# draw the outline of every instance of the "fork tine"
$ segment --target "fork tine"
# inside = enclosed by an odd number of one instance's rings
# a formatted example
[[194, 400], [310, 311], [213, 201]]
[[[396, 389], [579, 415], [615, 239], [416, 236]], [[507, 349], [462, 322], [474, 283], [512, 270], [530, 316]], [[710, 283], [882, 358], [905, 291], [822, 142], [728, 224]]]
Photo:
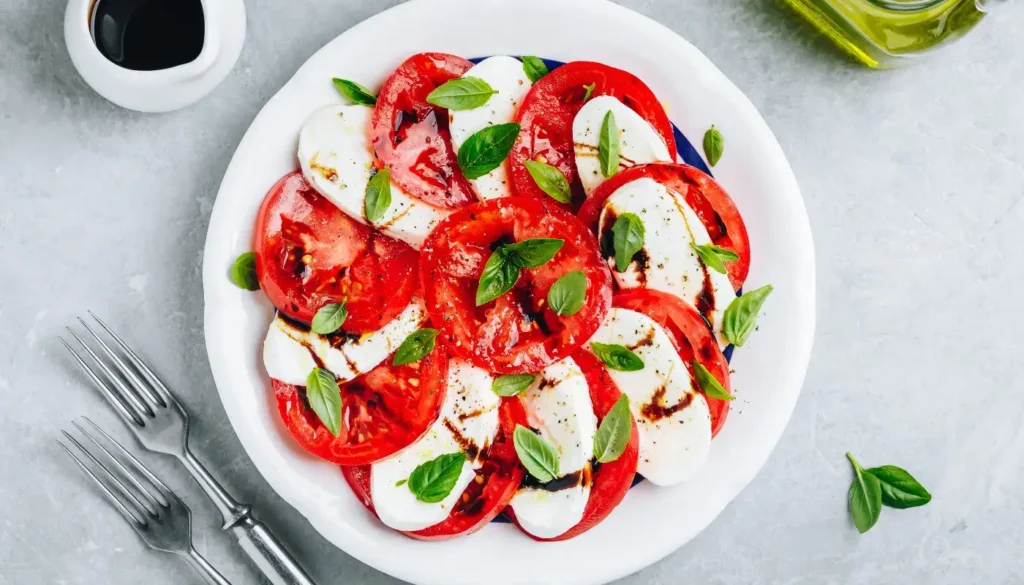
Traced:
[[91, 421], [92, 426], [101, 432], [107, 440], [111, 442], [119, 451], [129, 459], [129, 465], [135, 468], [135, 474], [130, 470], [111, 452], [85, 429], [73, 420], [72, 425], [76, 428], [95, 445], [101, 449], [131, 483], [144, 497], [152, 506], [147, 508], [153, 512], [158, 512], [159, 507], [169, 507], [169, 503], [161, 491], [157, 489], [159, 498], [155, 495], [138, 480], [137, 475], [143, 475], [152, 482], [154, 476], [146, 469], [142, 468], [142, 464], [127, 452], [123, 447]]
[[135, 414], [129, 410], [130, 407], [113, 391], [108, 387], [88, 365], [80, 355], [62, 338], [58, 337], [65, 347], [71, 354], [111, 405], [115, 408], [115, 410], [127, 424], [142, 425], [143, 421]]
[[168, 406], [176, 402], [169, 390], [156, 375], [128, 345], [108, 326], [90, 310], [87, 310], [88, 314], [96, 321], [125, 353], [130, 362], [149, 380], [158, 393]]
[[[144, 525], [148, 524], [145, 518], [147, 514], [152, 517], [158, 517], [156, 513], [144, 504], [113, 474], [89, 451], [76, 439], [66, 431], [62, 430], [61, 433], [65, 438], [76, 446], [81, 453], [84, 453], [93, 464], [104, 472], [107, 478], [115, 485], [122, 496], [134, 502], [136, 511], [142, 518], [135, 518], [140, 524]], [[106, 484], [92, 470], [76, 457], [79, 463], [92, 478], [106, 488], [105, 490], [113, 496]], [[123, 505], [125, 503], [119, 498], [114, 497]]]
[[142, 420], [155, 414], [150, 408], [142, 403], [135, 391], [128, 387], [90, 347], [68, 326], [67, 330], [81, 345], [105, 374], [108, 379], [116, 386], [122, 396], [134, 407], [137, 414], [139, 414]]
[[57, 440], [56, 442], [87, 476], [91, 478], [97, 486], [99, 486], [107, 498], [130, 524], [137, 529], [141, 529], [146, 525], [145, 521], [137, 518], [91, 470], [63, 442]]
[[82, 318], [78, 317], [77, 319], [90, 335], [96, 340], [107, 357], [111, 359], [116, 365], [119, 372], [127, 378], [129, 383], [142, 397], [153, 410], [165, 406], [162, 399], [154, 392], [150, 385], [144, 383], [136, 374], [110, 347]]
[[[172, 491], [142, 463], [128, 451], [116, 440], [90, 419], [85, 416], [81, 416], [85, 421], [124, 456], [139, 474], [143, 475], [157, 490], [164, 501], [165, 506], [170, 505], [170, 498], [174, 496]], [[95, 442], [97, 441], [90, 434], [73, 422], [82, 432], [88, 436]]]

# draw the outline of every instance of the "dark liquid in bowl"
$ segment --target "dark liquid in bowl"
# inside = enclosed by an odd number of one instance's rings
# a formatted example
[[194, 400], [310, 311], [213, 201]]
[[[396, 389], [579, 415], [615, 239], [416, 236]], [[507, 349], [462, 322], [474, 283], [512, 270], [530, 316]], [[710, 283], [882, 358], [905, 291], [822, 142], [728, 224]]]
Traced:
[[92, 33], [97, 47], [104, 56], [116, 64], [127, 69], [147, 71], [165, 69], [189, 63], [197, 58], [203, 49], [205, 28], [204, 14], [201, 0], [97, 0], [93, 12]]

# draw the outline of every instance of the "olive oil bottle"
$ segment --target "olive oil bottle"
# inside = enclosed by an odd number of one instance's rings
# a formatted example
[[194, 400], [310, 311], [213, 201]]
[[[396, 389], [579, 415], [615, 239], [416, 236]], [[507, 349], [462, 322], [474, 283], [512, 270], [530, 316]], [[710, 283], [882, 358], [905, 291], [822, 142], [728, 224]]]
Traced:
[[973, 28], [993, 6], [1006, 0], [784, 0], [848, 53], [869, 67], [886, 68], [897, 66], [962, 36]]

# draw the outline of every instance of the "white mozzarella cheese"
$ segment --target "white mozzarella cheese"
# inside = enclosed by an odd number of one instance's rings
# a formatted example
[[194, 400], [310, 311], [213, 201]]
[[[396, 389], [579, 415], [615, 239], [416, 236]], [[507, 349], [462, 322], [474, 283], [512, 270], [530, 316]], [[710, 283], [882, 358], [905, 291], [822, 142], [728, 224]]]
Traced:
[[[466, 362], [454, 360], [450, 363], [446, 395], [439, 418], [420, 439], [405, 449], [371, 467], [371, 495], [376, 513], [384, 524], [394, 529], [406, 531], [420, 530], [439, 523], [446, 519], [465, 489], [475, 478], [475, 469], [480, 467], [479, 456], [493, 440], [498, 430], [500, 398], [491, 390], [493, 379], [489, 373]], [[429, 503], [418, 500], [406, 483], [397, 484], [407, 479], [418, 466], [439, 456], [462, 451], [468, 454], [455, 488], [441, 502]]]
[[672, 294], [700, 309], [721, 342], [726, 343], [721, 335], [723, 313], [736, 296], [728, 276], [706, 267], [690, 244], [704, 245], [712, 243], [707, 230], [694, 211], [680, 194], [651, 179], [643, 178], [627, 183], [618, 189], [606, 200], [600, 216], [599, 229], [603, 241], [607, 242], [616, 218], [625, 213], [632, 213], [638, 216], [645, 227], [644, 247], [623, 273], [616, 270], [613, 250], [604, 250], [607, 261], [620, 288], [648, 288]]
[[586, 380], [578, 365], [572, 359], [566, 359], [545, 368], [532, 386], [520, 395], [530, 425], [558, 451], [560, 477], [543, 487], [521, 487], [510, 503], [521, 527], [532, 535], [542, 538], [557, 537], [579, 523], [583, 516], [591, 489], [591, 463], [597, 424]]
[[666, 332], [653, 319], [634, 311], [614, 307], [590, 341], [622, 345], [630, 349], [644, 361], [644, 369], [632, 372], [608, 370], [619, 389], [629, 397], [631, 410], [637, 422], [640, 440], [638, 472], [655, 485], [670, 485], [679, 483], [693, 476], [707, 460], [711, 442], [711, 419], [706, 399], [697, 389], [688, 369], [675, 350]]
[[321, 365], [330, 371], [341, 381], [347, 381], [376, 367], [398, 348], [407, 337], [425, 324], [428, 316], [422, 301], [415, 298], [397, 317], [379, 330], [361, 335], [334, 334], [327, 336], [317, 334], [277, 315], [270, 326], [264, 345], [263, 357], [266, 370], [270, 377], [290, 384], [305, 386], [307, 378], [313, 368]]
[[620, 169], [653, 162], [672, 162], [675, 156], [669, 153], [665, 142], [654, 128], [638, 114], [613, 96], [599, 96], [589, 100], [576, 115], [573, 122], [573, 136], [576, 165], [581, 182], [587, 195], [591, 194], [605, 178], [600, 168], [599, 155], [599, 138], [604, 119], [608, 111], [612, 112], [619, 131], [620, 149]]
[[[463, 77], [476, 77], [488, 83], [497, 93], [491, 96], [485, 104], [474, 109], [449, 111], [449, 127], [454, 150], [457, 152], [469, 137], [488, 126], [512, 122], [522, 100], [533, 84], [524, 72], [523, 63], [517, 59], [507, 56], [494, 56], [484, 60], [467, 71]], [[483, 200], [509, 196], [510, 190], [506, 164], [502, 164], [486, 175], [470, 181], [478, 197]]]
[[307, 118], [299, 134], [298, 157], [304, 177], [316, 190], [349, 216], [365, 224], [371, 225], [388, 235], [406, 242], [418, 249], [431, 230], [450, 212], [430, 205], [405, 193], [395, 182], [391, 182], [391, 204], [382, 217], [373, 223], [367, 221], [365, 214], [365, 198], [367, 185], [374, 172], [375, 157], [368, 136], [372, 109], [359, 105], [337, 105], [320, 108]]

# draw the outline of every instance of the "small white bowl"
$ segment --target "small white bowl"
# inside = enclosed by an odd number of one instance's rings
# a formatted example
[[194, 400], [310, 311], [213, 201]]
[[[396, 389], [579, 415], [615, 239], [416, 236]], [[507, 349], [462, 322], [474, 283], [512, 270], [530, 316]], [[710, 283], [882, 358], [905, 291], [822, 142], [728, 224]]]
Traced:
[[205, 23], [204, 44], [201, 52], [195, 60], [182, 65], [160, 70], [144, 71], [126, 69], [107, 59], [96, 46], [91, 30], [92, 13], [98, 0], [69, 0], [65, 11], [64, 32], [65, 40], [72, 62], [85, 81], [98, 93], [110, 101], [125, 108], [143, 112], [163, 112], [175, 110], [194, 103], [205, 96], [226, 77], [240, 54], [246, 31], [246, 15], [243, 0], [201, 0]]

